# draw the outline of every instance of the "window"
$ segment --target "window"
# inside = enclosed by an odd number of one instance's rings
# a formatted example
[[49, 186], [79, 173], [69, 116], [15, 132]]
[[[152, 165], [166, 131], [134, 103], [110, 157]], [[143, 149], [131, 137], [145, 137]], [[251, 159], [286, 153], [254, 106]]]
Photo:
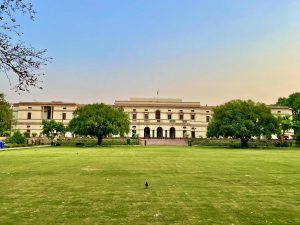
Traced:
[[183, 112], [183, 110], [180, 110], [180, 112]]
[[149, 114], [147, 113], [144, 114], [144, 119], [147, 120], [149, 119]]
[[30, 125], [27, 125], [27, 128], [30, 128]]
[[27, 119], [31, 119], [31, 112], [28, 112], [27, 117]]
[[155, 119], [160, 120], [160, 111], [158, 110], [156, 110], [155, 115]]
[[168, 114], [168, 119], [171, 120], [172, 118], [172, 114]]
[[206, 113], [209, 113], [211, 111], [206, 111]]
[[193, 131], [195, 130], [191, 131], [191, 137], [194, 138], [195, 138], [195, 131]]
[[64, 107], [63, 107], [64, 110], [68, 108]]
[[53, 119], [53, 107], [51, 106], [42, 106], [43, 110], [43, 119]]
[[191, 120], [195, 120], [195, 114], [191, 114]]
[[206, 122], [209, 123], [210, 121], [210, 116], [206, 116]]
[[135, 120], [136, 120], [137, 116], [137, 114], [135, 113], [133, 114], [132, 115], [132, 119]]
[[66, 120], [66, 113], [62, 113], [62, 120]]
[[179, 115], [179, 119], [182, 120], [184, 119], [184, 114], [182, 113], [180, 114]]
[[32, 109], [32, 107], [28, 107], [28, 109]]
[[145, 111], [148, 111], [148, 109], [145, 109]]
[[282, 111], [278, 111], [276, 112], [280, 114], [281, 112]]
[[171, 112], [171, 110], [168, 110], [168, 112]]
[[191, 112], [194, 112], [194, 110], [191, 110]]
[[136, 109], [133, 109], [133, 112], [136, 112]]

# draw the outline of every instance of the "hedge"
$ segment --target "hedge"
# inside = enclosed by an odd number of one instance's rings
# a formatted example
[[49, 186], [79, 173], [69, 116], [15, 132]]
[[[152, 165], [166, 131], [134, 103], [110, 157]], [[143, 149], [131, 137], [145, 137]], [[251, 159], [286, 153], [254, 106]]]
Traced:
[[[222, 138], [201, 138], [199, 139], [190, 139], [189, 141], [190, 145], [197, 146], [219, 146], [236, 147], [240, 147], [241, 143], [240, 139]], [[261, 147], [292, 147], [296, 141], [292, 140], [281, 140], [283, 141], [277, 140], [270, 140], [260, 139], [262, 140], [254, 139], [250, 139], [248, 143], [248, 147], [252, 148]]]

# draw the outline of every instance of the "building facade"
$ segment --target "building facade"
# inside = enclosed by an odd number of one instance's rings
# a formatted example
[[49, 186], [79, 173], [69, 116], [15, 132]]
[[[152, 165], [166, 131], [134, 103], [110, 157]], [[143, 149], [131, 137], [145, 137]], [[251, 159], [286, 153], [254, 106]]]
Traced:
[[128, 101], [115, 101], [115, 106], [124, 108], [124, 110], [130, 117], [131, 130], [129, 135], [133, 136], [137, 136], [145, 138], [172, 138], [170, 139], [189, 137], [194, 138], [205, 137], [208, 123], [210, 121], [212, 114], [212, 107], [206, 106], [201, 106], [199, 102], [184, 102], [180, 99], [155, 99], [133, 98]]
[[[130, 132], [127, 136], [136, 136], [142, 138], [168, 138], [172, 139], [179, 138], [195, 138], [206, 137], [207, 126], [213, 115], [212, 106], [203, 106], [198, 102], [185, 102], [180, 99], [144, 98], [131, 98], [130, 100], [122, 101], [117, 100], [114, 104], [115, 107], [122, 107], [128, 115], [130, 119]], [[42, 131], [42, 120], [52, 119], [67, 125], [73, 117], [73, 113], [81, 104], [63, 102], [55, 101], [51, 102], [20, 102], [13, 105], [13, 119], [12, 130], [19, 130], [23, 133], [26, 132], [31, 135], [34, 133], [40, 135]], [[276, 116], [284, 116], [288, 115], [292, 116], [292, 110], [287, 107], [270, 106], [272, 114]], [[290, 130], [287, 134], [290, 138], [294, 131]]]
[[73, 117], [73, 113], [76, 108], [77, 110], [78, 104], [74, 103], [70, 103], [55, 101], [50, 102], [21, 102], [13, 104], [13, 115], [12, 130], [20, 130], [21, 133], [28, 133], [31, 137], [34, 132], [39, 136], [43, 129], [42, 126], [42, 120], [50, 120], [52, 119], [58, 122], [62, 122], [66, 126]]

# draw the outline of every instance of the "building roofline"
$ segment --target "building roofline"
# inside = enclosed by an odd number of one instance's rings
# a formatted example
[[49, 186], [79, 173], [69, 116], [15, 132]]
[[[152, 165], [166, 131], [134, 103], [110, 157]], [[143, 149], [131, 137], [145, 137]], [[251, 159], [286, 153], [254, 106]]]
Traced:
[[268, 107], [270, 107], [272, 109], [287, 109], [292, 110], [290, 107], [286, 106], [280, 106], [268, 105]]
[[76, 106], [80, 104], [69, 102], [56, 101], [52, 101], [50, 102], [25, 102], [13, 103], [13, 106], [19, 106], [36, 105], [46, 105], [53, 106], [57, 105], [62, 106], [60, 105], [69, 106]]

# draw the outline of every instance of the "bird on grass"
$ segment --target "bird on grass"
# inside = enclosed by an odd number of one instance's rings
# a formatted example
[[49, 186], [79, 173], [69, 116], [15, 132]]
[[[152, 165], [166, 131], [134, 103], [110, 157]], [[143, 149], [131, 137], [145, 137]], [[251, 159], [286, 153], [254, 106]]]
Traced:
[[146, 180], [145, 187], [146, 188], [148, 188], [149, 185]]

